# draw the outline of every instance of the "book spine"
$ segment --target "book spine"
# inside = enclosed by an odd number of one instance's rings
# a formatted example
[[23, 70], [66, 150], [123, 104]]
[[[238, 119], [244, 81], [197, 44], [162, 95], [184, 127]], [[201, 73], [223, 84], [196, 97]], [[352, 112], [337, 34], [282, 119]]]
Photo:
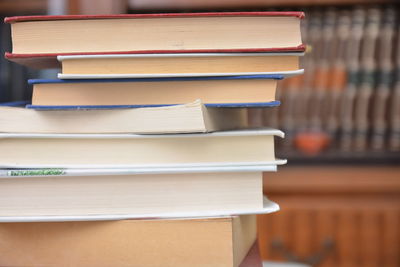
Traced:
[[340, 13], [337, 22], [335, 33], [336, 39], [335, 37], [330, 61], [333, 62], [330, 71], [329, 87], [327, 95], [327, 105], [326, 107], [327, 111], [325, 123], [326, 130], [330, 137], [336, 140], [339, 128], [339, 122], [340, 98], [345, 89], [347, 81], [347, 75], [345, 62], [346, 58], [351, 24], [349, 12], [346, 10]]
[[347, 82], [346, 87], [340, 101], [340, 122], [341, 126], [340, 141], [340, 149], [346, 152], [351, 150], [352, 144], [352, 135], [354, 127], [354, 122], [353, 118], [354, 106], [356, 92], [359, 82], [359, 74], [360, 68], [359, 59], [361, 43], [361, 40], [364, 33], [365, 12], [362, 8], [357, 8], [352, 12], [351, 33], [346, 54]]
[[354, 148], [357, 151], [365, 151], [367, 147], [368, 136], [370, 128], [369, 114], [371, 97], [375, 86], [376, 68], [375, 56], [377, 43], [377, 39], [379, 31], [381, 14], [380, 9], [372, 8], [367, 11], [367, 19], [365, 29], [365, 35], [362, 43], [361, 52], [361, 71], [360, 84], [357, 90], [355, 110], [355, 125]]
[[388, 147], [390, 151], [400, 151], [400, 32], [398, 29], [397, 34], [397, 38], [396, 49], [397, 53], [395, 61], [395, 80], [393, 88], [391, 92], [390, 100], [389, 104], [389, 142]]
[[396, 24], [395, 23], [395, 11], [391, 8], [387, 8], [384, 13], [382, 27], [379, 32], [378, 69], [379, 67], [378, 76], [378, 84], [373, 97], [372, 131], [371, 140], [371, 148], [374, 150], [383, 150], [385, 147], [385, 143], [387, 132], [387, 105], [393, 78], [393, 67], [392, 57], [394, 32]]

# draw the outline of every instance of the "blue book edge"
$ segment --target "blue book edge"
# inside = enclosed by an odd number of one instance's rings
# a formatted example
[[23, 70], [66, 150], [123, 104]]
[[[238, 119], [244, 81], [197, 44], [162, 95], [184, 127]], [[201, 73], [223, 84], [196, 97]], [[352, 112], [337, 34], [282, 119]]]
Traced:
[[101, 83], [114, 82], [153, 82], [176, 81], [186, 81], [209, 80], [227, 80], [250, 79], [273, 79], [280, 80], [284, 78], [284, 75], [274, 74], [268, 75], [248, 75], [226, 76], [218, 76], [196, 77], [173, 77], [151, 78], [130, 78], [108, 79], [63, 79], [65, 80], [59, 79], [29, 79], [28, 82], [30, 84], [56, 83], [96, 83], [103, 82]]
[[24, 107], [30, 103], [29, 101], [14, 101], [12, 102], [8, 102], [0, 103], [0, 106], [17, 107]]
[[[35, 105], [27, 104], [26, 108], [38, 110], [69, 110], [102, 109], [110, 109], [143, 108], [158, 107], [173, 106], [177, 104], [163, 105], [105, 105], [81, 105], [53, 106], [39, 105]], [[212, 108], [256, 108], [271, 107], [275, 107], [280, 105], [280, 101], [272, 101], [270, 102], [244, 103], [219, 103], [203, 104], [207, 107]]]

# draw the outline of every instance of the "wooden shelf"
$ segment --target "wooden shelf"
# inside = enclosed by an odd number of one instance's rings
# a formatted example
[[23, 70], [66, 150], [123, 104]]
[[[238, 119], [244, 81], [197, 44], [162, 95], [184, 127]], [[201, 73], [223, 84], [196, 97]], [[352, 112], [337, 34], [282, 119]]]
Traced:
[[[400, 248], [400, 181], [399, 177], [400, 167], [396, 166], [327, 166], [282, 166], [277, 173], [264, 173], [264, 191], [270, 199], [279, 203], [282, 210], [274, 214], [258, 215], [258, 235], [261, 254], [264, 260], [282, 261], [288, 260], [305, 262], [313, 266], [336, 267], [344, 267], [369, 266], [373, 267], [386, 266], [398, 266], [399, 260], [398, 252]], [[325, 253], [319, 253], [325, 249]]]

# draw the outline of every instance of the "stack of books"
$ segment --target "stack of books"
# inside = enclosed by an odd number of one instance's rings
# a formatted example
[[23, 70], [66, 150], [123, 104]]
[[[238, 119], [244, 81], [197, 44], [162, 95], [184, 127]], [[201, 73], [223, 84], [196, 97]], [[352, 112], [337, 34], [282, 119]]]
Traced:
[[256, 214], [275, 212], [280, 207], [262, 195], [262, 171], [276, 171], [277, 165], [287, 162], [274, 157], [274, 136], [283, 137], [283, 132], [273, 129], [248, 129], [246, 108], [277, 106], [275, 99], [276, 82], [286, 76], [300, 74], [298, 63], [304, 47], [301, 43], [300, 20], [304, 14], [297, 12], [158, 14], [103, 16], [39, 16], [6, 18], [12, 29], [13, 53], [5, 55], [10, 60], [32, 67], [63, 67], [58, 80], [29, 80], [33, 87], [32, 102], [24, 108], [0, 107], [0, 163], [1, 167], [0, 192], [0, 265], [37, 266], [254, 266], [261, 263], [256, 244]]

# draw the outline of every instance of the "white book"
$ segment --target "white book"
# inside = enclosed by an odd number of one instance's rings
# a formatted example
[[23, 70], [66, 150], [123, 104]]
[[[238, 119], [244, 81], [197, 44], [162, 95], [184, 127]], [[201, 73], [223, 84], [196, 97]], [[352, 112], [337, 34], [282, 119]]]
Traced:
[[7, 133], [174, 133], [197, 132], [210, 132], [218, 130], [230, 130], [244, 128], [248, 126], [247, 119], [247, 111], [243, 108], [209, 108], [204, 106], [199, 99], [194, 102], [182, 105], [159, 107], [108, 109], [102, 109], [42, 110], [38, 110], [15, 107], [0, 106], [0, 132]]
[[262, 172], [239, 172], [232, 172], [186, 173], [163, 174], [99, 175], [64, 176], [60, 175], [7, 177], [0, 179], [0, 222], [58, 221], [101, 220], [114, 220], [140, 218], [168, 218], [207, 217], [249, 214], [269, 213], [279, 210], [279, 205], [263, 197], [263, 177]]
[[211, 163], [203, 164], [199, 163], [195, 164], [180, 164], [175, 166], [170, 164], [162, 166], [163, 165], [156, 165], [143, 167], [127, 168], [89, 168], [85, 169], [79, 168], [14, 168], [0, 169], [0, 178], [23, 177], [32, 176], [30, 177], [47, 176], [94, 176], [117, 175], [154, 174], [170, 174], [193, 173], [227, 172], [273, 172], [277, 171], [277, 166], [280, 165], [286, 164], [287, 160], [277, 159], [275, 161], [256, 163], [258, 164], [246, 163], [233, 163], [229, 162], [225, 163]]
[[117, 78], [138, 78], [173, 77], [193, 77], [216, 76], [255, 75], [259, 75], [278, 74], [286, 77], [303, 74], [304, 70], [299, 68], [299, 58], [305, 53], [182, 53], [170, 54], [130, 54], [76, 55], [58, 56], [57, 58], [62, 67], [62, 73], [57, 74], [59, 79], [94, 79]]
[[266, 162], [275, 162], [274, 147], [274, 136], [284, 137], [284, 133], [274, 129], [260, 129], [258, 130], [242, 130], [195, 134], [160, 134], [148, 135], [126, 134], [40, 134], [6, 133], [0, 134], [0, 167], [5, 168], [137, 168], [178, 166], [182, 164], [217, 164], [240, 163], [260, 165]]

